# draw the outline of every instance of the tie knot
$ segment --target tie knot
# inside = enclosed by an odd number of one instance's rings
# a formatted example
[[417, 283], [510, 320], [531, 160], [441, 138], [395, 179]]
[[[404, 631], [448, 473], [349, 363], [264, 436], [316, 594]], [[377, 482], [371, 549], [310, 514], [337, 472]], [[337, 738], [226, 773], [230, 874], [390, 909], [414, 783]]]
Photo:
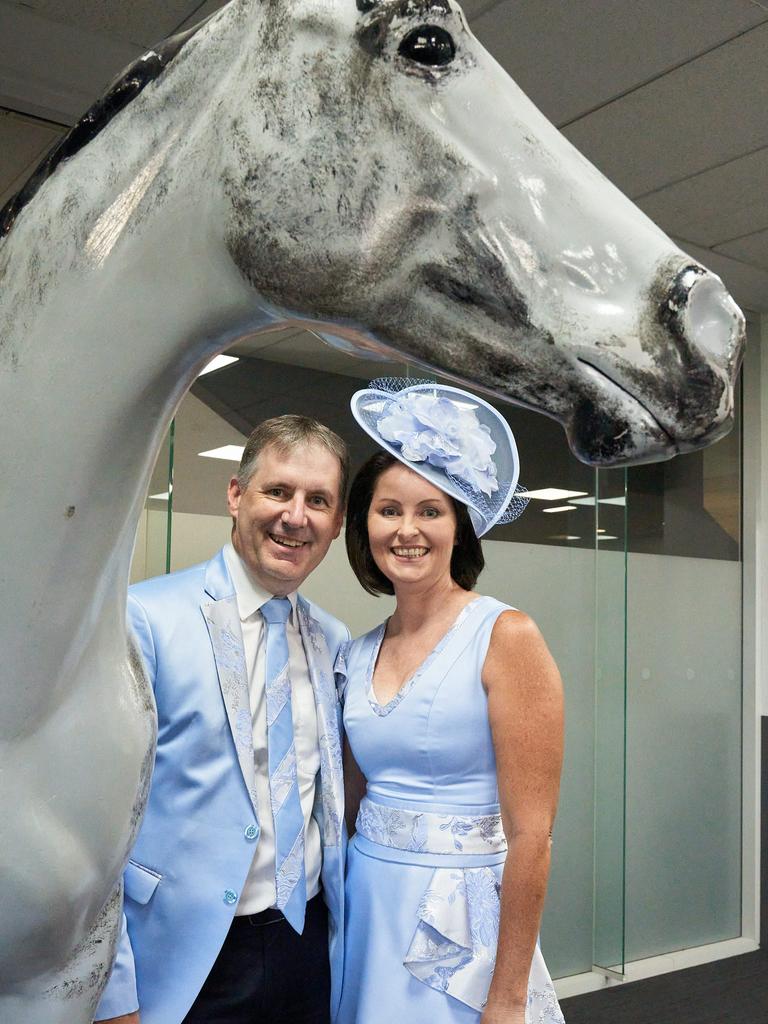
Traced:
[[286, 624], [290, 615], [291, 609], [291, 603], [287, 597], [274, 597], [263, 605], [260, 610], [265, 621], [270, 624]]

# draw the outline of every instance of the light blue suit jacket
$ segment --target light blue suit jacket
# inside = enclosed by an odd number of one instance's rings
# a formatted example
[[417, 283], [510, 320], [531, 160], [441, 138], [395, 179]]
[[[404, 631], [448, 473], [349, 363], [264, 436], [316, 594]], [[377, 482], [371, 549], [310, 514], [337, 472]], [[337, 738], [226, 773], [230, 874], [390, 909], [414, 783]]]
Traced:
[[[155, 692], [158, 715], [158, 745], [146, 814], [124, 874], [124, 925], [115, 965], [98, 1009], [96, 1020], [140, 1010], [142, 1024], [180, 1024], [200, 990], [222, 946], [252, 862], [259, 835], [258, 809], [255, 801], [251, 716], [240, 622], [234, 589], [221, 551], [210, 562], [135, 585], [129, 590], [128, 616]], [[343, 957], [343, 867], [345, 838], [338, 691], [341, 687], [349, 632], [342, 624], [300, 596], [297, 605], [300, 633], [315, 694], [321, 757], [321, 777], [315, 807], [323, 845], [322, 885], [329, 913], [333, 1013], [338, 1005]]]

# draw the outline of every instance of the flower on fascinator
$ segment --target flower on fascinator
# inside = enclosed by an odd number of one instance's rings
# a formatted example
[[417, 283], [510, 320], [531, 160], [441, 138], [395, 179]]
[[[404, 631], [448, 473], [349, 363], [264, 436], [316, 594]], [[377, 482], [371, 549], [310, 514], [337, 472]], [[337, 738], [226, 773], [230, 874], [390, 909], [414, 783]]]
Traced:
[[399, 445], [403, 458], [415, 462], [425, 462], [466, 483], [472, 488], [489, 496], [498, 489], [496, 466], [491, 457], [497, 448], [487, 426], [481, 425], [473, 408], [428, 391], [406, 393], [395, 397], [386, 407], [376, 426], [383, 440]]

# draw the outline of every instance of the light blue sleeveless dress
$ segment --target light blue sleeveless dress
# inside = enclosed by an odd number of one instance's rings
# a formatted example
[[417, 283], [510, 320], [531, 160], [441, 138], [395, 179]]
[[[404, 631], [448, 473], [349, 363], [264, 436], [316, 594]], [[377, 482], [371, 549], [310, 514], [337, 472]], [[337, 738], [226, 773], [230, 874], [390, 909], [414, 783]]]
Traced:
[[[494, 753], [481, 674], [495, 620], [508, 607], [492, 598], [480, 597], [467, 604], [447, 634], [387, 706], [377, 704], [371, 682], [386, 623], [355, 641], [350, 651], [343, 721], [356, 760], [369, 783], [348, 852], [344, 976], [338, 1024], [478, 1024], [494, 969], [499, 917], [499, 891], [506, 849], [500, 818]], [[542, 954], [536, 946], [529, 978], [527, 1024], [562, 1024], [563, 1019]]]

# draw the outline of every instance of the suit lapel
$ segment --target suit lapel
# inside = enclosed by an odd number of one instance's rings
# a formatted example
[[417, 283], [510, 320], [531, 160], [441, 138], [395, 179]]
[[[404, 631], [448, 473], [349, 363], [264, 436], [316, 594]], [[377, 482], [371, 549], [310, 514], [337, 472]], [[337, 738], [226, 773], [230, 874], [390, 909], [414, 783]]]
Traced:
[[222, 695], [240, 767], [254, 810], [258, 816], [258, 807], [256, 793], [251, 711], [243, 642], [237, 603], [221, 552], [209, 565], [209, 572], [206, 581], [206, 590], [213, 599], [204, 601], [201, 606], [210, 637]]
[[343, 814], [343, 792], [342, 757], [339, 722], [339, 707], [334, 674], [334, 669], [324, 634], [318, 622], [312, 617], [306, 600], [299, 595], [297, 601], [299, 628], [315, 698], [321, 761], [322, 829], [324, 846], [338, 846], [341, 842]]

